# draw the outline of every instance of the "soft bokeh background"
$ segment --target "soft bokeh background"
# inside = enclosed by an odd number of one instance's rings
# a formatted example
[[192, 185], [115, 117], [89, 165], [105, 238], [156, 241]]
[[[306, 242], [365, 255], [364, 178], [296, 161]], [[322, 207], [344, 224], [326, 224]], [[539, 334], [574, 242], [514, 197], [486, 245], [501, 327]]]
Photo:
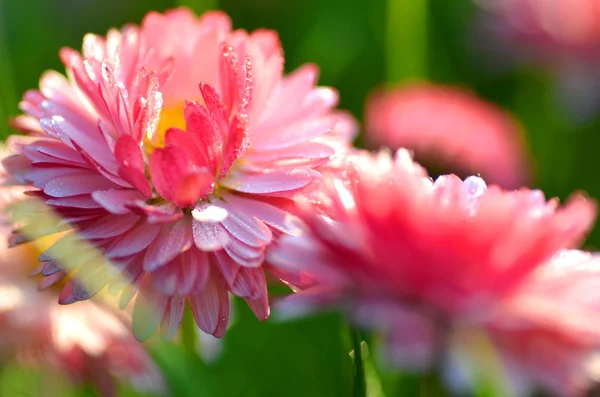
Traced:
[[[24, 90], [35, 87], [41, 73], [49, 68], [64, 71], [57, 56], [60, 46], [80, 47], [83, 35], [88, 32], [104, 34], [109, 27], [117, 27], [129, 22], [139, 23], [144, 14], [151, 10], [161, 11], [184, 4], [199, 12], [217, 7], [229, 13], [235, 26], [249, 30], [264, 27], [279, 31], [286, 57], [286, 70], [290, 71], [305, 62], [316, 62], [321, 68], [321, 84], [334, 86], [341, 92], [341, 106], [362, 120], [365, 98], [371, 89], [386, 84], [396, 84], [414, 80], [427, 80], [466, 87], [510, 111], [522, 123], [535, 166], [533, 186], [542, 188], [548, 196], [564, 198], [574, 190], [585, 190], [593, 197], [600, 197], [599, 159], [600, 135], [600, 117], [575, 121], [556, 100], [549, 74], [529, 67], [507, 68], [495, 67], [498, 60], [490, 57], [489, 45], [472, 26], [478, 7], [470, 0], [174, 0], [0, 0], [0, 121], [19, 113], [17, 104]], [[351, 396], [353, 380], [350, 337], [346, 326], [334, 315], [283, 324], [271, 320], [264, 324], [258, 322], [244, 305], [236, 305], [235, 319], [222, 343], [222, 354], [210, 362], [189, 356], [179, 346], [150, 341], [149, 346], [164, 371], [175, 396]], [[376, 364], [365, 350], [369, 396], [432, 395], [408, 375], [376, 375], [372, 367]], [[45, 374], [21, 370], [10, 363], [2, 363], [0, 369], [0, 396], [19, 395], [41, 395]], [[61, 388], [59, 396], [95, 395], [92, 390], [73, 390]], [[600, 247], [600, 232], [596, 229], [588, 240], [588, 248]], [[5, 138], [11, 131], [6, 123], [0, 122], [0, 135]], [[429, 382], [426, 387], [436, 387]]]

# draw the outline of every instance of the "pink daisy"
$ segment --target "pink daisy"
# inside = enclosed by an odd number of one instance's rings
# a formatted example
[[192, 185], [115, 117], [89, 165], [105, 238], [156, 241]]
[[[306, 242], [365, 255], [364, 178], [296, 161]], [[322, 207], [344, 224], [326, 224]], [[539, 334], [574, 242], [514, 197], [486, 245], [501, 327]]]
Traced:
[[[323, 190], [328, 198], [315, 205], [305, 202], [300, 217], [308, 225], [300, 236], [285, 236], [269, 250], [269, 264], [296, 276], [288, 282], [295, 284], [299, 279], [302, 292], [281, 301], [282, 316], [295, 316], [323, 308], [342, 308], [354, 322], [383, 336], [386, 343], [382, 351], [387, 361], [397, 366], [414, 370], [429, 368], [448, 354], [448, 343], [453, 333], [464, 328], [485, 328], [491, 324], [499, 324], [490, 315], [521, 291], [538, 269], [561, 249], [577, 244], [591, 227], [595, 214], [595, 205], [582, 195], [576, 195], [560, 208], [556, 200], [546, 201], [540, 191], [527, 190], [505, 191], [496, 186], [487, 187], [481, 178], [471, 177], [463, 181], [453, 175], [440, 176], [434, 183], [419, 165], [414, 163], [406, 150], [399, 150], [394, 159], [386, 152], [373, 155], [363, 152], [349, 157], [345, 176], [325, 179]], [[593, 342], [600, 347], [600, 338]]]
[[374, 145], [382, 145], [392, 149], [408, 148], [414, 151], [417, 158], [454, 172], [469, 175], [480, 173], [487, 180], [507, 188], [516, 188], [525, 184], [529, 176], [526, 152], [519, 125], [506, 113], [492, 104], [484, 101], [468, 91], [456, 88], [431, 85], [416, 85], [412, 86], [377, 92], [371, 95], [366, 106], [366, 125], [367, 139]]
[[[227, 327], [229, 308], [228, 291], [245, 299], [260, 321], [268, 318], [269, 308], [263, 263], [265, 247], [280, 233], [293, 233], [296, 229], [287, 210], [297, 195], [311, 189], [321, 176], [316, 168], [327, 162], [344, 140], [355, 132], [354, 123], [347, 114], [333, 110], [339, 98], [334, 90], [315, 86], [317, 67], [307, 64], [284, 78], [282, 50], [275, 31], [232, 31], [228, 16], [214, 11], [198, 18], [184, 8], [162, 13], [148, 13], [140, 27], [132, 25], [109, 31], [107, 37], [85, 35], [82, 54], [67, 48], [59, 53], [67, 68], [68, 79], [55, 72], [48, 72], [41, 77], [40, 90], [26, 92], [21, 107], [26, 115], [16, 119], [14, 125], [33, 136], [11, 142], [18, 154], [4, 161], [13, 178], [36, 189], [28, 195], [43, 201], [106, 256], [133, 284], [133, 289], [112, 283], [114, 290], [125, 289], [121, 299], [124, 306], [139, 287], [133, 315], [135, 336], [146, 340], [160, 325], [168, 338], [177, 332], [187, 301], [200, 328], [206, 332], [221, 337]], [[93, 257], [76, 269], [78, 280], [68, 281], [59, 298], [62, 304], [88, 299], [102, 286], [111, 282], [110, 272]], [[59, 258], [47, 251], [39, 258], [47, 264], [41, 272], [55, 281], [66, 275]], [[93, 279], [97, 288], [84, 288], [85, 281]], [[17, 232], [13, 241], [24, 241], [28, 238]], [[153, 305], [149, 311], [141, 302]]]

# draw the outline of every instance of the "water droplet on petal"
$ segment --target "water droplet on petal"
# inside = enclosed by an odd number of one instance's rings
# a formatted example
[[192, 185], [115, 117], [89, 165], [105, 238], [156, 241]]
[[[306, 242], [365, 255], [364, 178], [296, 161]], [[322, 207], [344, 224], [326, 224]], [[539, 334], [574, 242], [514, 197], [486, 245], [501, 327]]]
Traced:
[[479, 197], [484, 194], [487, 189], [487, 186], [485, 182], [482, 178], [475, 176], [470, 176], [463, 181], [463, 184], [467, 191], [473, 199]]

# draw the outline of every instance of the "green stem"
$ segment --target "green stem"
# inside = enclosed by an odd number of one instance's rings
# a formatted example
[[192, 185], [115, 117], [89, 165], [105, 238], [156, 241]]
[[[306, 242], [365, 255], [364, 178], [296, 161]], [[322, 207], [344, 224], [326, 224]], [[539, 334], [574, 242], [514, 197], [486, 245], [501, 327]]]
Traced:
[[386, 19], [386, 79], [388, 83], [396, 83], [409, 79], [423, 79], [427, 77], [428, 66], [427, 53], [427, 16], [428, 0], [387, 0]]
[[197, 339], [196, 324], [191, 309], [188, 307], [186, 307], [183, 318], [181, 326], [181, 337], [182, 343], [186, 351], [190, 354], [196, 356], [198, 355], [197, 344]]
[[351, 336], [354, 354], [354, 384], [353, 397], [367, 397], [366, 389], [365, 372], [362, 354], [362, 347], [361, 345], [362, 339], [359, 332], [351, 329]]

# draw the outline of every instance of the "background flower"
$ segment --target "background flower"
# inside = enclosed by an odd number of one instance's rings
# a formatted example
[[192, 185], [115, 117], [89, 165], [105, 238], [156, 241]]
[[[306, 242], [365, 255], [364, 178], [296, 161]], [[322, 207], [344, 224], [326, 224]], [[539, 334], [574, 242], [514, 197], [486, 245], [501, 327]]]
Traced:
[[530, 172], [521, 130], [516, 121], [510, 116], [493, 105], [478, 98], [473, 94], [459, 88], [430, 85], [414, 85], [385, 91], [379, 91], [372, 94], [366, 105], [366, 139], [370, 142], [370, 146], [384, 146], [395, 150], [402, 147], [413, 150], [418, 160], [444, 170], [467, 175], [480, 174], [490, 183], [494, 183], [507, 188], [517, 188], [527, 184]]
[[[348, 161], [348, 181], [332, 178], [325, 182], [332, 203], [323, 212], [307, 203], [300, 217], [309, 227], [301, 237], [284, 237], [269, 253], [269, 262], [288, 271], [315, 275], [314, 285], [282, 302], [283, 316], [295, 316], [332, 306], [339, 308], [358, 324], [383, 336], [385, 340], [384, 354], [392, 364], [406, 369], [427, 370], [447, 356], [454, 332], [461, 336], [464, 327], [486, 329], [488, 321], [508, 327], [518, 321], [506, 315], [489, 320], [489, 316], [508, 301], [523, 310], [522, 294], [529, 295], [528, 283], [536, 269], [554, 266], [544, 264], [562, 249], [576, 245], [589, 229], [595, 214], [595, 205], [579, 195], [573, 197], [561, 208], [555, 200], [546, 201], [541, 192], [529, 190], [504, 191], [495, 186], [487, 187], [481, 178], [471, 177], [463, 181], [453, 175], [445, 175], [432, 182], [421, 167], [413, 163], [407, 151], [401, 149], [393, 160], [386, 152], [376, 154], [358, 153]], [[527, 361], [527, 356], [511, 356], [536, 379], [552, 388], [556, 376], [540, 377], [545, 369]], [[567, 327], [573, 318], [562, 314], [562, 310], [547, 303], [558, 328]], [[561, 390], [566, 390], [573, 371], [566, 365], [557, 369], [563, 381]], [[531, 326], [531, 340], [543, 340], [546, 328]], [[589, 346], [582, 341], [586, 353], [591, 353], [600, 341], [596, 335], [590, 335]], [[512, 335], [506, 339], [515, 343], [525, 343], [526, 339]], [[551, 340], [558, 346], [566, 332]], [[553, 287], [541, 282], [546, 293]], [[572, 333], [567, 336], [577, 340], [581, 335]], [[531, 317], [524, 316], [526, 321], [536, 321]], [[571, 356], [578, 364], [580, 357]]]

